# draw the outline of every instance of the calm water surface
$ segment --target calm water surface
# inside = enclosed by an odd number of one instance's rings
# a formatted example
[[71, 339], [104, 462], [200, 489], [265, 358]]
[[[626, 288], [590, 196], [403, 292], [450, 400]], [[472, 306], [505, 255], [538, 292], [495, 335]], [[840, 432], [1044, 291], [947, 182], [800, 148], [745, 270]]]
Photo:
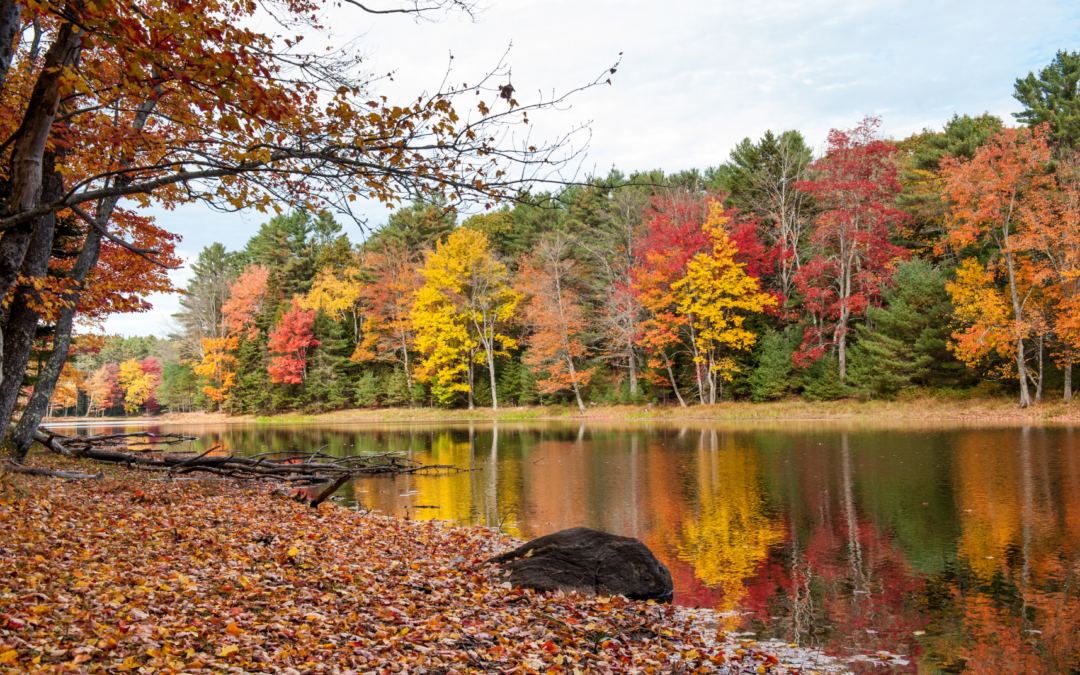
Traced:
[[397, 451], [420, 461], [478, 469], [447, 476], [400, 476], [356, 480], [341, 491], [345, 505], [413, 519], [444, 519], [499, 528], [526, 539], [580, 524], [641, 539], [667, 564], [675, 579], [677, 603], [731, 612], [725, 627], [844, 654], [880, 650], [911, 655], [913, 662], [903, 673], [1079, 673], [1080, 662], [1080, 428], [1048, 426], [994, 428], [981, 426], [943, 428], [790, 423], [768, 425], [549, 423], [466, 424], [360, 425], [225, 425], [149, 427], [199, 435], [194, 451], [218, 444], [237, 454], [321, 448], [335, 455]]

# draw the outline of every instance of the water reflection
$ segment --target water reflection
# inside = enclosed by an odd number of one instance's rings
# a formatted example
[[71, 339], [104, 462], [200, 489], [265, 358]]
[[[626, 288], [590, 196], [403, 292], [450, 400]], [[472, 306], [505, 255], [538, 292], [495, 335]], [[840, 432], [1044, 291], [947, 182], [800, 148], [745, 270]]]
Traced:
[[444, 476], [405, 476], [360, 479], [344, 490], [345, 504], [411, 519], [443, 519], [498, 528], [526, 539], [580, 524], [640, 538], [670, 567], [676, 583], [676, 602], [730, 611], [725, 628], [746, 630], [843, 654], [881, 650], [913, 656], [909, 672], [1028, 673], [1080, 673], [1080, 437], [1072, 427], [953, 428], [841, 426], [824, 424], [772, 425], [513, 423], [365, 426], [185, 426], [184, 430], [202, 437], [195, 450], [219, 443], [237, 453], [323, 449], [334, 455], [398, 451], [424, 463], [451, 464], [476, 470]]

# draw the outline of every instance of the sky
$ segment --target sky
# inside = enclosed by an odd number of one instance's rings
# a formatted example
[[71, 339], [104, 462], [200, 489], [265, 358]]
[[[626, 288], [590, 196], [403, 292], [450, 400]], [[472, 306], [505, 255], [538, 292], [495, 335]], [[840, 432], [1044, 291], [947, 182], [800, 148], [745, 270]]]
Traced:
[[[394, 72], [393, 81], [382, 81], [376, 92], [396, 101], [437, 90], [452, 63], [450, 81], [473, 84], [506, 56], [517, 101], [523, 104], [591, 82], [622, 58], [611, 83], [576, 93], [562, 109], [531, 116], [533, 138], [554, 138], [581, 123], [589, 126], [588, 150], [580, 175], [659, 169], [669, 172], [720, 165], [742, 138], [757, 139], [767, 130], [799, 129], [813, 146], [820, 149], [830, 128], [852, 128], [867, 115], [881, 117], [883, 134], [899, 139], [926, 128], [939, 129], [952, 115], [990, 112], [1009, 122], [1020, 107], [1012, 97], [1015, 80], [1047, 65], [1059, 49], [1080, 50], [1080, 9], [1074, 1], [952, 1], [732, 0], [648, 2], [629, 0], [488, 0], [474, 19], [454, 13], [421, 23], [403, 16], [370, 16], [349, 5], [335, 11], [330, 19], [336, 44], [358, 40], [372, 73]], [[231, 250], [241, 248], [267, 218], [259, 213], [219, 214], [197, 204], [172, 211], [152, 210], [160, 225], [183, 236], [178, 252], [189, 261], [215, 240]], [[109, 318], [105, 331], [128, 336], [169, 333], [169, 316], [178, 310], [178, 296], [154, 295], [152, 312]], [[386, 207], [372, 204], [361, 208], [370, 228], [386, 221]], [[187, 267], [171, 274], [177, 287], [185, 286], [191, 273]], [[359, 226], [349, 221], [345, 229], [354, 242], [364, 238]]]

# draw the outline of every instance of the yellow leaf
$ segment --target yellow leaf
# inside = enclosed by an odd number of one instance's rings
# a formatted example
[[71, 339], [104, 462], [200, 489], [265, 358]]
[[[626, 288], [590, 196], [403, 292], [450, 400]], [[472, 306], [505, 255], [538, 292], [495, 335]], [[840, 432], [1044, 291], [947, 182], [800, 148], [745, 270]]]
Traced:
[[222, 657], [227, 657], [239, 651], [238, 647], [234, 645], [227, 645], [218, 652], [217, 656]]
[[14, 664], [17, 662], [18, 652], [12, 648], [11, 650], [1, 653], [0, 654], [0, 663], [10, 664]]
[[299, 549], [295, 546], [290, 548], [287, 553], [289, 557], [293, 557], [297, 556], [299, 553]]

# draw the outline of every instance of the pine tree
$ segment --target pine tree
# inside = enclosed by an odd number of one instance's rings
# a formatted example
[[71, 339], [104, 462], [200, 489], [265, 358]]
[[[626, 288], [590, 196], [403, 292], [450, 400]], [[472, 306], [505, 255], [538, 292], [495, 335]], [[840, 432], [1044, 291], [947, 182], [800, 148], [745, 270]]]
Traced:
[[792, 359], [794, 348], [790, 339], [782, 333], [770, 330], [762, 338], [757, 352], [758, 364], [750, 376], [749, 380], [752, 401], [759, 402], [777, 399], [789, 392], [791, 387]]
[[508, 406], [520, 405], [519, 397], [522, 391], [522, 380], [520, 360], [516, 357], [498, 361], [497, 390], [499, 400], [505, 400]]
[[374, 407], [378, 405], [381, 389], [380, 384], [373, 370], [366, 370], [356, 385], [355, 399], [358, 406], [368, 408]]
[[875, 395], [888, 395], [915, 384], [925, 385], [961, 376], [961, 365], [948, 353], [949, 321], [952, 310], [943, 274], [928, 263], [916, 260], [899, 265], [893, 276], [893, 286], [884, 293], [885, 307], [868, 309], [868, 318], [872, 327], [861, 325], [857, 329], [860, 339], [852, 353], [851, 385], [856, 389]]
[[846, 394], [845, 388], [839, 377], [839, 365], [836, 357], [831, 354], [814, 362], [803, 374], [803, 398], [812, 401], [826, 401], [844, 398]]
[[389, 406], [410, 406], [413, 398], [408, 386], [408, 381], [402, 367], [395, 367], [386, 379], [383, 403]]

